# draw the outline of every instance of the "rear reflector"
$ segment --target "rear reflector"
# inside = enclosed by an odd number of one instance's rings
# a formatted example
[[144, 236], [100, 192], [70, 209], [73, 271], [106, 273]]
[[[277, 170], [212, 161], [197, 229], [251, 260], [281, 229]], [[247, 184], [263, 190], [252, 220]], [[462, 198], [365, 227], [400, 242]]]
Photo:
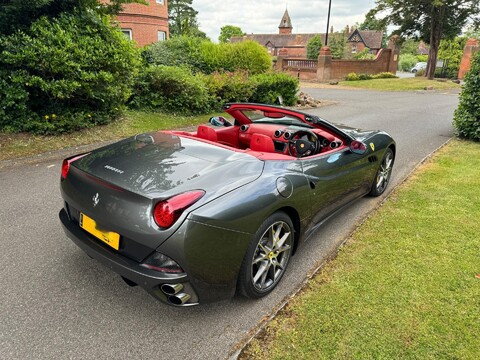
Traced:
[[191, 191], [180, 194], [159, 202], [156, 205], [153, 212], [153, 216], [155, 221], [158, 226], [164, 229], [171, 227], [178, 219], [181, 215], [185, 209], [192, 205], [200, 199], [206, 192], [202, 190], [194, 190], [196, 191]]

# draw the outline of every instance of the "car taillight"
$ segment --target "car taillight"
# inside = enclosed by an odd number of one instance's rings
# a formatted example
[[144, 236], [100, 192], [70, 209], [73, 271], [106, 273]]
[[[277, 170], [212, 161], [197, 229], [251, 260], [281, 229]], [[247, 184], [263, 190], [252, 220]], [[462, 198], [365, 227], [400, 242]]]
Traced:
[[166, 229], [173, 225], [176, 221], [181, 215], [185, 209], [192, 205], [200, 199], [206, 192], [202, 190], [195, 190], [176, 195], [168, 199], [159, 202], [156, 205], [153, 212], [153, 216], [156, 223], [159, 227]]
[[67, 176], [70, 169], [70, 164], [74, 161], [79, 159], [89, 154], [87, 153], [85, 154], [83, 154], [75, 156], [70, 158], [64, 159], [62, 163], [61, 176], [61, 180], [65, 180]]

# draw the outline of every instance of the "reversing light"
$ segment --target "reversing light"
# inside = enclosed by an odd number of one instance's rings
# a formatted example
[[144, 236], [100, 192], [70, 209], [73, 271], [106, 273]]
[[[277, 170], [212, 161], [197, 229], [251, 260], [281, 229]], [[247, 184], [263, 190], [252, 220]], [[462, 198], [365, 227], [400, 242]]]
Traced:
[[146, 261], [139, 265], [143, 267], [153, 270], [166, 273], [173, 273], [177, 274], [184, 273], [184, 271], [179, 264], [169, 257], [163, 254], [156, 252], [149, 256]]
[[62, 181], [66, 179], [67, 176], [70, 169], [70, 164], [74, 161], [79, 159], [89, 154], [90, 153], [85, 153], [87, 154], [83, 154], [79, 155], [69, 158], [63, 160], [62, 164], [61, 175], [61, 179]]
[[166, 229], [172, 226], [178, 219], [181, 215], [185, 209], [192, 205], [200, 199], [206, 192], [202, 190], [194, 190], [177, 195], [165, 200], [161, 201], [154, 206], [153, 216], [156, 223], [160, 228]]

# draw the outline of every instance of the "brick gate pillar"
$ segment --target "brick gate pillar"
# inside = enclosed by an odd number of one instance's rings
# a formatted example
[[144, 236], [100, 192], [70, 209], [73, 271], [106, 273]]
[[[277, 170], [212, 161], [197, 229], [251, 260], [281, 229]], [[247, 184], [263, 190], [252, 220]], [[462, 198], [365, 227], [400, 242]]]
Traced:
[[389, 62], [386, 71], [395, 74], [398, 68], [398, 64], [400, 51], [400, 47], [399, 43], [400, 37], [397, 35], [393, 35], [389, 40], [389, 42], [387, 48], [391, 50]]
[[317, 79], [320, 81], [329, 81], [331, 78], [331, 73], [332, 57], [330, 49], [328, 46], [325, 46], [321, 48], [318, 58], [317, 73]]
[[463, 79], [465, 75], [470, 69], [472, 59], [475, 52], [480, 51], [478, 40], [474, 39], [469, 39], [466, 44], [464, 50], [463, 56], [461, 62], [459, 71], [458, 75], [458, 79]]

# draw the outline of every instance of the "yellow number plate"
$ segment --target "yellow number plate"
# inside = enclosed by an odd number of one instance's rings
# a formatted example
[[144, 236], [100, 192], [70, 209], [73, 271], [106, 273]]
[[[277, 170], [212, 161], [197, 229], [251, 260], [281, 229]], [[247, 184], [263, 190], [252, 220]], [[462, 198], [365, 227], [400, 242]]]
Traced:
[[113, 232], [105, 231], [98, 229], [95, 221], [84, 214], [80, 212], [80, 226], [85, 230], [99, 239], [116, 250], [119, 250], [120, 236], [118, 233]]

